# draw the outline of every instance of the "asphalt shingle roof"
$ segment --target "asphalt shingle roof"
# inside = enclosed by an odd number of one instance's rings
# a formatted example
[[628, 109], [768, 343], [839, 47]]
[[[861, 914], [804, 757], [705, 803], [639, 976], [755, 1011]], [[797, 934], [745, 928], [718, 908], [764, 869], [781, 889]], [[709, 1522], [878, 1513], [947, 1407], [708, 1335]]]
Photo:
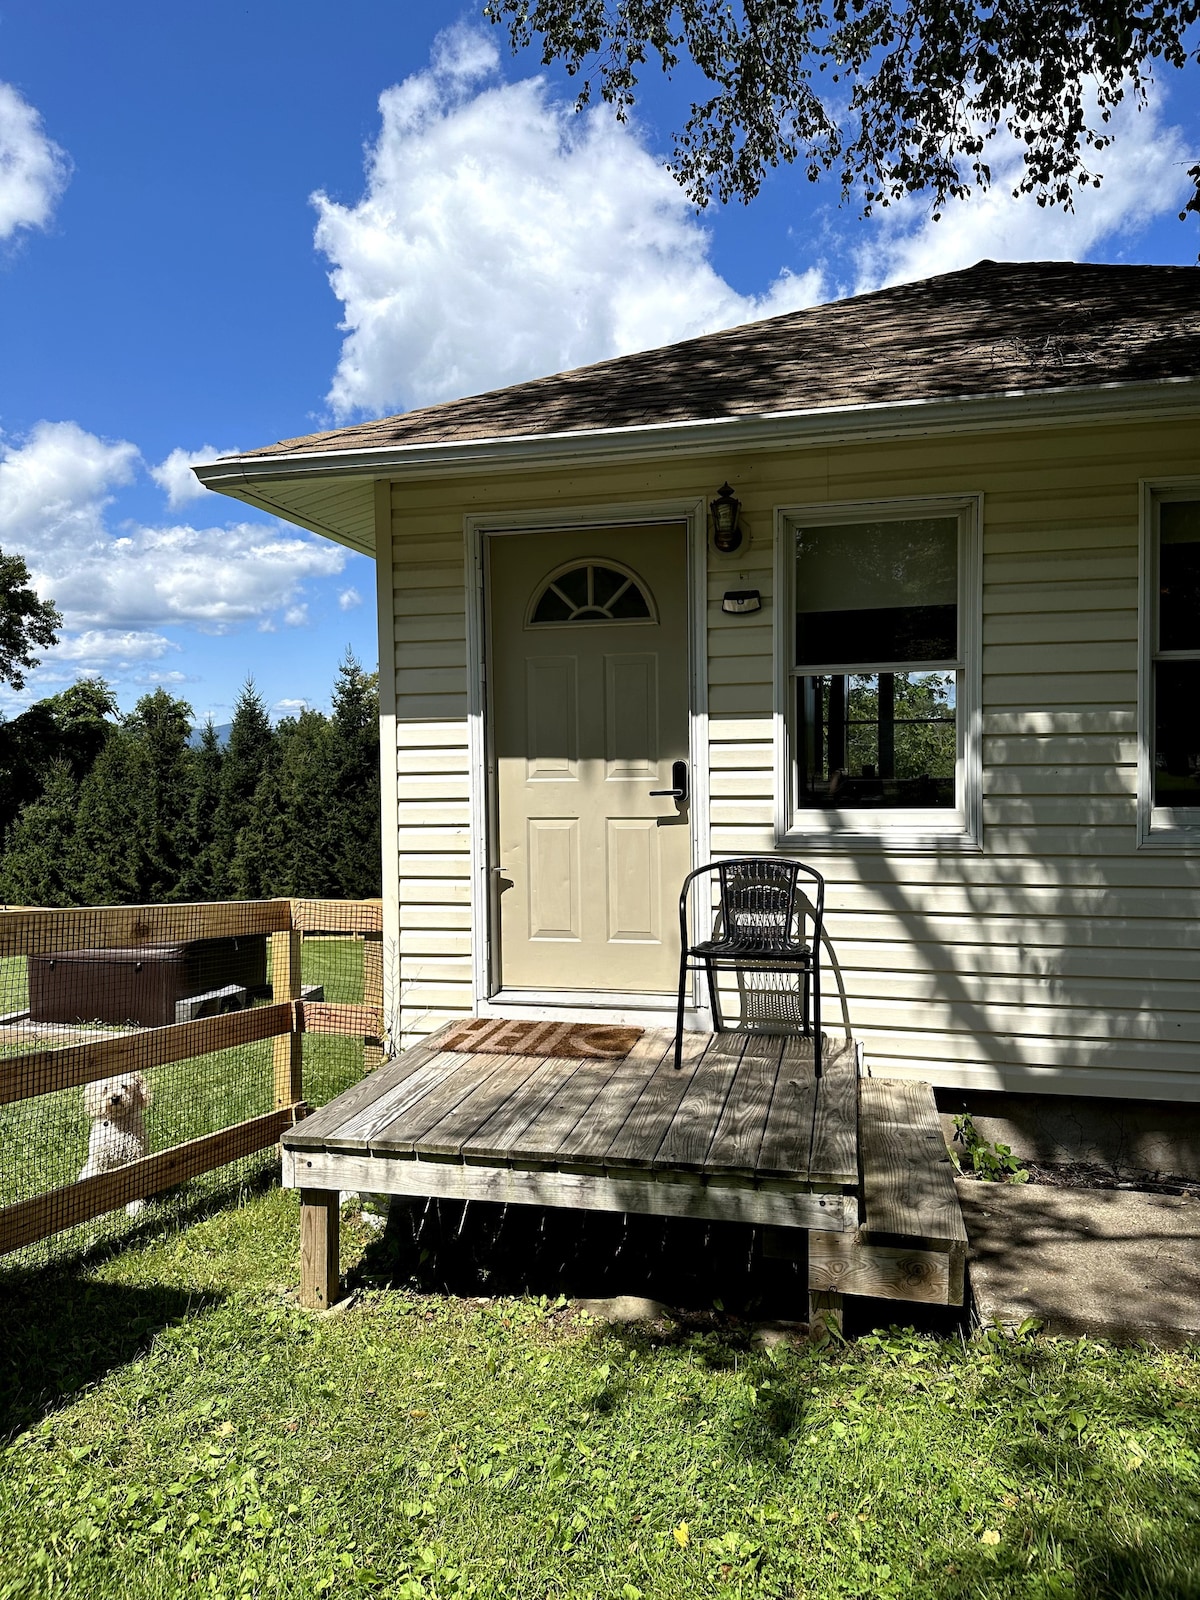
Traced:
[[544, 435], [789, 412], [1200, 376], [1200, 267], [982, 261], [971, 268], [830, 303], [485, 393], [245, 452], [253, 457]]

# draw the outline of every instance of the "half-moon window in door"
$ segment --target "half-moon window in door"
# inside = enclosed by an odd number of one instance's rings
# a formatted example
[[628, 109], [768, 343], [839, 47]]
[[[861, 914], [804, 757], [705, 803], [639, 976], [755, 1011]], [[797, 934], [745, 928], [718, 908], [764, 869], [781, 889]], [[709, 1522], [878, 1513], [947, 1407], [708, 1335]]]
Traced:
[[570, 563], [550, 574], [535, 593], [527, 615], [527, 625], [562, 625], [591, 622], [653, 623], [658, 620], [652, 598], [640, 579], [630, 570], [613, 561], [589, 561]]

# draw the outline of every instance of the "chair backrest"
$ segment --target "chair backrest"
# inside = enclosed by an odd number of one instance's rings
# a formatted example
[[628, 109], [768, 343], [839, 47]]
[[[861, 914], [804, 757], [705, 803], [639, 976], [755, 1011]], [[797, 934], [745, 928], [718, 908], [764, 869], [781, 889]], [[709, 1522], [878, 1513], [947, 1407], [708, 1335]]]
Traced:
[[[820, 873], [802, 863], [783, 857], [737, 858], [711, 864], [697, 875], [716, 872], [719, 881], [721, 938], [735, 947], [785, 953], [801, 949], [805, 945], [804, 926], [806, 919], [812, 919], [814, 942], [819, 943], [822, 928], [824, 884]], [[802, 878], [812, 880], [815, 893], [810, 897], [801, 887]]]

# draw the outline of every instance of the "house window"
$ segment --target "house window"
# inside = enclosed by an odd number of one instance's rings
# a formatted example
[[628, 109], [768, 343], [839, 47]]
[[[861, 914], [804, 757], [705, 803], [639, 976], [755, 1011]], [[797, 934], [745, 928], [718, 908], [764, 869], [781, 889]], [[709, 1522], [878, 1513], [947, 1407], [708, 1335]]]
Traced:
[[610, 563], [580, 562], [571, 564], [552, 573], [539, 588], [529, 608], [526, 625], [561, 625], [580, 622], [652, 622], [656, 620], [650, 598], [636, 575], [627, 569]]
[[893, 841], [953, 835], [977, 840], [978, 790], [975, 720], [978, 703], [974, 616], [978, 608], [974, 505], [933, 501], [910, 507], [826, 508], [787, 513], [781, 520], [781, 644], [788, 654], [781, 675], [788, 807], [778, 819], [784, 839], [875, 834]]
[[1200, 490], [1159, 493], [1151, 500], [1143, 620], [1149, 646], [1143, 707], [1142, 744], [1145, 764], [1142, 788], [1149, 807], [1149, 833], [1168, 841], [1191, 833], [1193, 840], [1200, 836]]

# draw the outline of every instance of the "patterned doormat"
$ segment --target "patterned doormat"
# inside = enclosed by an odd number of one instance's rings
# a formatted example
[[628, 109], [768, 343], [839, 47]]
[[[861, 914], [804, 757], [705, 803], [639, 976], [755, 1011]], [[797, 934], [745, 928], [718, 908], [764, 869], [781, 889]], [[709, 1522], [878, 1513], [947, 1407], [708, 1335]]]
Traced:
[[643, 1032], [641, 1027], [574, 1023], [521, 1021], [498, 1018], [473, 1018], [455, 1027], [442, 1042], [441, 1048], [448, 1052], [494, 1053], [581, 1059], [585, 1058], [618, 1059], [628, 1054]]

